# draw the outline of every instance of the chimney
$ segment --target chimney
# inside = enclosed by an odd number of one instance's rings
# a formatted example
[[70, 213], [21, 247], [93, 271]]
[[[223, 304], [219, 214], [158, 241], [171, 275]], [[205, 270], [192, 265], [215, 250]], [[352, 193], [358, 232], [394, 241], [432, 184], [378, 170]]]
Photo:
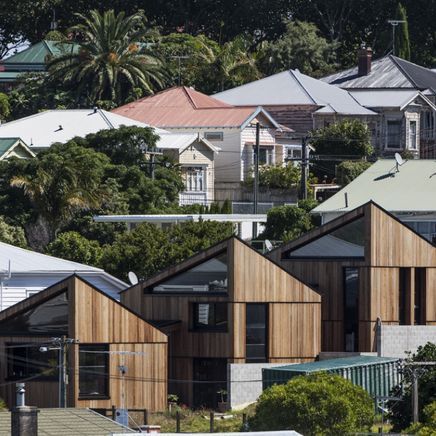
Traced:
[[360, 76], [364, 76], [368, 75], [371, 71], [372, 55], [372, 49], [368, 47], [363, 46], [359, 49], [358, 54], [358, 75]]
[[16, 407], [11, 410], [11, 436], [38, 436], [38, 428], [37, 417], [38, 411], [37, 407], [25, 406], [25, 383], [16, 383]]

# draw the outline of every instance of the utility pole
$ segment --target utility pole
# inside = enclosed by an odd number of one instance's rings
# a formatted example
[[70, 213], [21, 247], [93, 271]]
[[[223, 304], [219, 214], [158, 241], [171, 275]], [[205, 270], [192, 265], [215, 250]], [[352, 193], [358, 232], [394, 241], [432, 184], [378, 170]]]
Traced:
[[413, 368], [412, 371], [412, 411], [413, 423], [415, 423], [419, 422], [419, 410], [418, 389], [418, 379], [417, 368]]
[[[258, 198], [259, 176], [259, 159], [260, 137], [260, 125], [258, 121], [256, 124], [256, 138], [253, 156], [254, 160], [254, 177], [253, 210], [253, 214], [256, 215], [258, 214]], [[257, 238], [257, 222], [253, 222], [252, 227], [252, 238], [253, 240]]]
[[307, 171], [308, 164], [307, 153], [307, 137], [303, 137], [302, 140], [302, 150], [301, 171], [301, 199], [306, 200], [307, 198], [307, 176], [308, 178]]
[[392, 25], [392, 53], [395, 57], [395, 34], [396, 28], [399, 24], [407, 22], [403, 20], [388, 20], [388, 23]]

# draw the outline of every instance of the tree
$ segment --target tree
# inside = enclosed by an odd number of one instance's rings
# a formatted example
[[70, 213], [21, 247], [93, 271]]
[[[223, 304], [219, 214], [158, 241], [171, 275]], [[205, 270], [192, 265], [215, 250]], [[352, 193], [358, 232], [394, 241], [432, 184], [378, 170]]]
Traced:
[[318, 77], [333, 72], [335, 67], [335, 52], [337, 44], [329, 42], [326, 39], [319, 35], [319, 31], [315, 25], [311, 23], [299, 21], [289, 21], [286, 25], [286, 32], [277, 40], [266, 43], [260, 52], [258, 64], [261, 71], [266, 75], [274, 74], [285, 70], [294, 69], [298, 69], [303, 73], [311, 76]]
[[365, 171], [372, 165], [370, 162], [362, 161], [355, 162], [351, 161], [345, 161], [340, 163], [337, 167], [336, 171], [337, 177], [337, 183], [342, 186], [346, 186], [353, 180]]
[[0, 93], [0, 121], [4, 121], [5, 120], [9, 117], [10, 113], [10, 107], [9, 100], [7, 95], [3, 93]]
[[396, 14], [396, 19], [404, 22], [399, 25], [396, 32], [395, 37], [395, 55], [406, 60], [410, 60], [410, 45], [407, 14], [405, 7], [400, 3], [398, 3]]
[[77, 35], [80, 39], [80, 49], [76, 52], [69, 53], [52, 59], [48, 66], [50, 75], [56, 79], [62, 79], [66, 85], [75, 87], [77, 98], [85, 95], [90, 102], [105, 101], [111, 101], [119, 105], [124, 103], [129, 96], [137, 89], [145, 93], [152, 93], [156, 87], [162, 87], [164, 82], [164, 74], [161, 62], [154, 56], [147, 52], [143, 42], [147, 34], [144, 15], [138, 12], [126, 18], [124, 12], [115, 15], [114, 10], [109, 10], [102, 14], [94, 10], [89, 12], [89, 17], [81, 14], [76, 14], [81, 22], [71, 27], [70, 32]]
[[220, 223], [209, 221], [201, 221], [175, 225], [168, 229], [160, 229], [151, 224], [143, 223], [130, 232], [120, 234], [113, 245], [105, 247], [101, 265], [107, 271], [122, 279], [126, 279], [128, 271], [133, 271], [142, 279], [146, 279], [168, 266], [173, 265], [214, 244], [232, 235], [234, 229], [230, 223]]
[[262, 239], [269, 239], [286, 242], [295, 239], [310, 230], [313, 226], [312, 220], [310, 214], [303, 208], [297, 206], [285, 205], [271, 208], [267, 214], [267, 220], [264, 231], [260, 237]]
[[66, 144], [55, 144], [47, 151], [40, 153], [21, 174], [12, 177], [10, 182], [12, 187], [21, 188], [30, 201], [37, 212], [39, 223], [45, 234], [39, 241], [33, 241], [34, 244], [43, 246], [55, 238], [57, 231], [73, 216], [76, 211], [97, 207], [102, 203], [105, 193], [100, 189], [105, 167], [108, 163], [108, 158], [103, 154], [78, 146], [73, 143]]
[[291, 429], [306, 435], [342, 435], [369, 430], [373, 422], [374, 416], [374, 407], [372, 399], [364, 389], [337, 375], [329, 374], [323, 372], [293, 378], [284, 385], [274, 385], [263, 392], [259, 398], [256, 407], [254, 416], [249, 422], [250, 430], [259, 431], [266, 430], [270, 431]]
[[103, 251], [98, 241], [88, 239], [77, 232], [66, 232], [58, 235], [57, 238], [46, 247], [46, 253], [50, 255], [77, 262], [98, 267], [100, 263]]
[[9, 225], [4, 219], [3, 217], [0, 217], [0, 241], [5, 243], [24, 248], [28, 247], [27, 246], [24, 230], [22, 227]]
[[[392, 402], [388, 405], [390, 410], [389, 418], [393, 426], [393, 431], [398, 432], [408, 427], [412, 421], [412, 375], [411, 368], [407, 366], [407, 362], [436, 362], [436, 343], [432, 343], [428, 342], [426, 345], [418, 347], [417, 352], [413, 354], [406, 360], [406, 369], [403, 374], [402, 384], [393, 388], [391, 395], [395, 397], [401, 397], [402, 401], [396, 402]], [[422, 372], [419, 376], [418, 381], [418, 389], [419, 395], [418, 399], [419, 409], [419, 417], [423, 416], [423, 409], [429, 404], [436, 400], [436, 367], [424, 367]]]
[[[271, 166], [264, 165], [259, 168], [259, 186], [269, 189], [287, 189], [285, 190], [295, 189], [298, 185], [300, 181], [301, 169], [297, 166], [291, 165], [281, 166], [283, 165]], [[254, 178], [250, 175], [247, 179], [246, 184], [252, 186], [254, 182]]]
[[418, 436], [431, 436], [436, 434], [436, 400], [424, 407], [422, 415], [422, 422], [415, 424], [413, 424], [406, 430], [407, 434], [412, 434]]

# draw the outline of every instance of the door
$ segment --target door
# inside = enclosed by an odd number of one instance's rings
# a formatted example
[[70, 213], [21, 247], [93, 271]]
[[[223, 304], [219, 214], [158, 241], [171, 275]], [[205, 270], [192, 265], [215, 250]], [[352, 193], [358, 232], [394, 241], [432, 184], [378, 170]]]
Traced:
[[193, 388], [194, 400], [194, 407], [199, 408], [216, 408], [221, 395], [217, 392], [221, 390], [227, 390], [227, 359], [219, 358], [193, 358], [193, 372], [194, 384]]

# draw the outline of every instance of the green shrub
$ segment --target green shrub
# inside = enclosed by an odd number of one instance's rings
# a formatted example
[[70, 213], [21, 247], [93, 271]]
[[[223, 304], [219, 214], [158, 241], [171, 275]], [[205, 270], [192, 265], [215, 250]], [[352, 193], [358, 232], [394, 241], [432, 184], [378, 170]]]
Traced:
[[305, 376], [296, 377], [283, 385], [275, 385], [263, 392], [257, 403], [254, 417], [249, 420], [250, 430], [262, 431], [267, 430], [272, 431], [290, 429], [301, 433], [306, 436], [315, 435], [343, 435], [355, 432], [369, 430], [374, 421], [374, 407], [372, 399], [364, 389], [339, 376], [322, 372]]
[[347, 185], [372, 165], [370, 162], [364, 161], [344, 161], [339, 164], [336, 169], [337, 173], [337, 183], [342, 186], [346, 186]]
[[436, 435], [436, 400], [426, 406], [423, 410], [423, 418], [421, 423], [414, 424], [407, 429], [406, 430], [407, 434], [412, 434], [418, 436], [432, 436]]

